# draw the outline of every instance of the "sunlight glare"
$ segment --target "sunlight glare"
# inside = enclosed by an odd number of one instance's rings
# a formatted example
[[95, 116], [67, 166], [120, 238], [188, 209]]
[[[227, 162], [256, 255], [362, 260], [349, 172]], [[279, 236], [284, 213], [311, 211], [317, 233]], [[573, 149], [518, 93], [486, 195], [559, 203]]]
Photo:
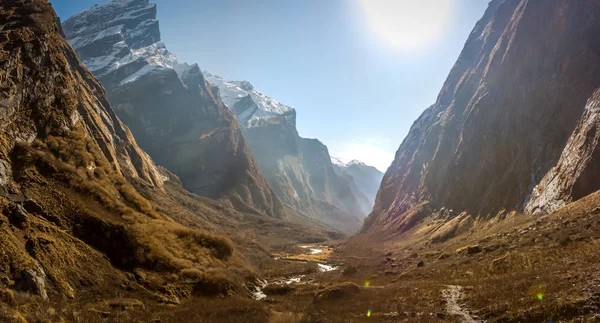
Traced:
[[378, 35], [381, 40], [400, 50], [420, 50], [425, 48], [439, 40], [442, 36], [450, 21], [454, 7], [452, 0], [358, 0], [360, 7], [364, 13], [368, 25], [372, 31]]

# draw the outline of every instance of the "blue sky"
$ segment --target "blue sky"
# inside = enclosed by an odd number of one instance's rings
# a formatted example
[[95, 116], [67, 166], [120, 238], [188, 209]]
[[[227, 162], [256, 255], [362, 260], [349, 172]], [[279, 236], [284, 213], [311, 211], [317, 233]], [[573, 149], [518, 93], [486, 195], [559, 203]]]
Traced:
[[[329, 147], [331, 155], [345, 159], [358, 159], [385, 171], [413, 122], [436, 98], [448, 73], [455, 62], [471, 30], [488, 5], [486, 0], [202, 0], [149, 0], [157, 4], [162, 38], [168, 49], [177, 56], [180, 62], [198, 63], [202, 68], [231, 80], [248, 80], [260, 91], [297, 110], [297, 125], [300, 136], [319, 139]], [[53, 0], [52, 4], [62, 20], [103, 0], [98, 0]]]

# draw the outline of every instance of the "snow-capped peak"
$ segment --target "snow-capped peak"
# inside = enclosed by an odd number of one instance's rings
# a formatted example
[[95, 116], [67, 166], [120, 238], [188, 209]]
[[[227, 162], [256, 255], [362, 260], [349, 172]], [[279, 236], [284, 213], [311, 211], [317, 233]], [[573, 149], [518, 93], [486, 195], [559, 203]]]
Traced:
[[246, 110], [236, 112], [240, 121], [247, 126], [251, 126], [252, 123], [258, 119], [267, 118], [277, 116], [293, 117], [294, 111], [291, 107], [285, 105], [255, 89], [253, 85], [247, 81], [228, 81], [221, 77], [206, 71], [203, 73], [207, 81], [213, 85], [219, 88], [220, 95], [222, 100], [230, 109], [234, 109], [235, 105], [243, 99], [249, 96], [254, 104], [253, 108], [248, 106]]
[[331, 159], [333, 164], [334, 164], [340, 167], [345, 168], [353, 166], [365, 167], [369, 167], [369, 166], [362, 162], [356, 159], [352, 160], [346, 159], [345, 158], [333, 157], [332, 155]]
[[336, 157], [331, 156], [331, 160], [334, 165], [341, 167], [346, 167], [347, 163], [348, 163], [348, 159], [347, 159]]
[[156, 17], [156, 4], [150, 4], [148, 0], [114, 0], [101, 5], [96, 5], [67, 19], [63, 24], [68, 40], [80, 56], [84, 57], [83, 62], [90, 71], [101, 77], [110, 74], [127, 65], [127, 73], [119, 73], [119, 84], [128, 83], [144, 75], [166, 69], [175, 69], [178, 65], [176, 57], [168, 51], [160, 38], [159, 26]]

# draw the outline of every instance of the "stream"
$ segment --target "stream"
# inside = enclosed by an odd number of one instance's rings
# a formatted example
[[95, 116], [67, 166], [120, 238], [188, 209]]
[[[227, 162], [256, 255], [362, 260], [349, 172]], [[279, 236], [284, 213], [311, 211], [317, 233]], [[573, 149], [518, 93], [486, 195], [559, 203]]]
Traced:
[[[306, 275], [300, 274], [276, 280], [270, 282], [263, 279], [257, 279], [254, 286], [254, 292], [252, 292], [253, 298], [256, 300], [261, 300], [266, 298], [267, 296], [262, 290], [270, 284], [281, 285], [299, 284]], [[279, 261], [293, 261], [312, 262], [317, 264], [319, 272], [328, 272], [338, 270], [340, 266], [333, 264], [323, 261], [318, 261], [307, 259], [297, 259], [301, 257], [289, 256], [283, 257], [282, 255], [272, 258]], [[300, 255], [318, 255], [324, 252], [325, 246], [305, 245], [300, 245], [297, 247], [308, 251]]]

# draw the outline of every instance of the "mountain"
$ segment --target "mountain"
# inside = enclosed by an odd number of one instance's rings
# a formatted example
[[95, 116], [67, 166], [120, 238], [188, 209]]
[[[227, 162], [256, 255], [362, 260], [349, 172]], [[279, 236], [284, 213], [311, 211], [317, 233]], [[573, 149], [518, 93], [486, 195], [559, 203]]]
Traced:
[[351, 184], [351, 188], [354, 194], [357, 198], [365, 214], [370, 213], [373, 208], [375, 200], [383, 175], [379, 170], [372, 166], [369, 166], [357, 160], [352, 160], [346, 164], [340, 159], [332, 157], [334, 169], [338, 175], [346, 178]]
[[[510, 211], [541, 210], [536, 203], [546, 200], [570, 201], [588, 193], [596, 187], [585, 178], [594, 178], [595, 129], [587, 120], [593, 124], [594, 91], [600, 84], [600, 43], [596, 36], [600, 30], [597, 18], [600, 8], [597, 1], [565, 1], [493, 0], [469, 36], [436, 101], [415, 122], [396, 153], [394, 161], [384, 176], [373, 210], [362, 229], [368, 231], [375, 227], [400, 227], [414, 223], [414, 207], [427, 205], [428, 210], [452, 210], [454, 215], [463, 211], [475, 217], [490, 218]], [[587, 101], [591, 97], [587, 113], [577, 127]], [[558, 186], [562, 192], [554, 192]]]
[[157, 316], [167, 322], [198, 321], [248, 321], [248, 313], [253, 313], [250, 322], [270, 321], [270, 314], [261, 304], [250, 299], [259, 274], [257, 268], [276, 266], [272, 254], [274, 246], [321, 242], [339, 233], [322, 231], [260, 214], [238, 212], [225, 201], [216, 201], [185, 192], [178, 177], [155, 163], [138, 145], [131, 132], [114, 111], [101, 84], [79, 60], [74, 50], [60, 34], [60, 26], [51, 5], [46, 0], [7, 0], [2, 2], [0, 15], [0, 211], [0, 322], [101, 322], [155, 321]]
[[341, 228], [346, 231], [355, 231], [360, 227], [362, 216], [370, 212], [364, 207], [365, 201], [361, 203], [356, 195], [359, 191], [352, 188], [354, 184], [351, 178], [341, 176], [336, 172], [327, 148], [323, 143], [316, 139], [301, 138], [296, 127], [296, 111], [258, 91], [248, 81], [229, 81], [209, 72], [204, 72], [207, 81], [218, 88], [224, 103], [235, 113], [244, 130], [245, 135], [262, 171], [273, 190], [283, 203], [300, 212], [327, 224], [334, 228]]
[[[243, 294], [244, 276], [250, 273], [248, 266], [233, 249], [232, 243], [227, 239], [198, 229], [201, 217], [217, 218], [219, 213], [236, 213], [211, 201], [195, 201], [195, 212], [185, 211], [168, 203], [167, 186], [176, 186], [177, 178], [156, 165], [137, 144], [130, 131], [114, 113], [99, 82], [80, 62], [72, 48], [59, 33], [54, 12], [48, 1], [36, 0], [3, 0], [0, 17], [0, 78], [3, 84], [0, 93], [0, 239], [2, 243], [0, 258], [0, 285], [3, 299], [0, 321], [25, 322], [24, 314], [32, 322], [44, 316], [57, 322], [56, 316], [65, 314], [55, 311], [45, 300], [69, 299], [73, 305], [89, 293], [98, 299], [109, 299], [123, 291], [168, 302], [176, 302], [185, 295], [212, 293], [227, 293], [227, 288]], [[12, 296], [12, 290], [23, 292], [15, 308], [5, 307], [5, 296]], [[145, 198], [150, 194], [162, 198], [161, 204]], [[88, 321], [90, 314], [82, 313], [82, 320]], [[183, 222], [194, 224], [187, 227]]]
[[197, 65], [180, 64], [161, 41], [156, 5], [144, 0], [115, 0], [89, 9], [75, 15], [64, 22], [64, 30], [69, 41], [88, 69], [95, 74], [106, 89], [108, 99], [123, 122], [128, 125], [140, 145], [159, 164], [176, 174], [181, 180], [184, 187], [196, 194], [229, 202], [239, 211], [281, 218], [286, 218], [284, 206], [271, 189], [260, 170], [239, 125], [234, 116], [221, 101], [218, 90], [207, 82]]
[[599, 144], [600, 134], [600, 89], [597, 89], [588, 100], [583, 114], [567, 143], [557, 163], [544, 177], [539, 184], [535, 187], [525, 208], [528, 213], [549, 213], [555, 211], [569, 202], [576, 201], [600, 189], [600, 170], [598, 169], [600, 148]]

